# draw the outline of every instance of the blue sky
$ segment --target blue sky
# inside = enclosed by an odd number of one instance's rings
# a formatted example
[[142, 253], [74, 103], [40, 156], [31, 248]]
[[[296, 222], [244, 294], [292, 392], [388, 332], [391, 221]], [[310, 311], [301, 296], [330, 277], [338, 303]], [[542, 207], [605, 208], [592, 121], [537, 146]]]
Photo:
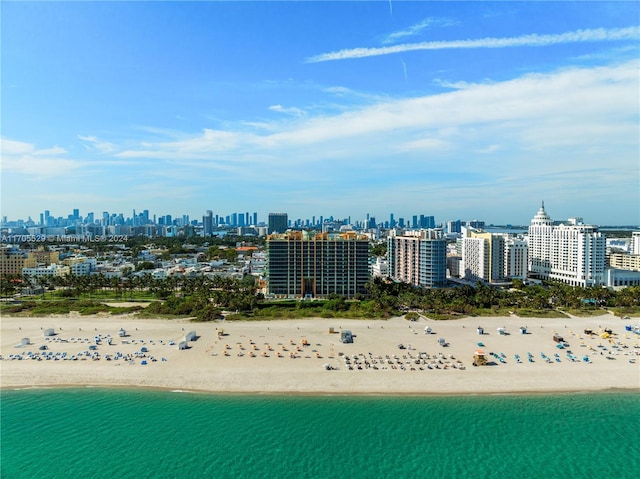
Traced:
[[285, 211], [292, 217], [326, 216], [363, 218], [367, 212], [381, 220], [423, 214], [436, 216], [436, 221], [479, 218], [491, 223], [528, 224], [542, 200], [554, 220], [578, 215], [595, 224], [640, 224], [640, 80], [640, 8], [638, 2], [377, 2], [99, 2], [1, 2], [1, 60], [2, 216], [25, 219], [47, 209], [55, 216], [65, 216], [78, 207], [81, 214], [149, 209], [153, 213], [200, 217], [208, 208], [221, 215], [255, 210], [263, 220], [268, 212]]

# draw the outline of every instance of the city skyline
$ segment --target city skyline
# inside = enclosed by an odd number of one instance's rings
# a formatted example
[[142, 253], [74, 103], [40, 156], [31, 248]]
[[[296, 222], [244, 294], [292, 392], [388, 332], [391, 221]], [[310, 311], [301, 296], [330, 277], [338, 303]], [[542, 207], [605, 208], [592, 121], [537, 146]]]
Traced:
[[46, 209], [61, 215], [79, 207], [85, 212], [130, 212], [133, 208], [201, 220], [207, 210], [224, 214], [258, 211], [263, 222], [271, 211], [287, 212], [291, 220], [325, 214], [362, 221], [368, 212], [380, 222], [423, 212], [439, 221], [482, 219], [488, 223], [525, 225], [544, 199], [554, 218], [583, 217], [588, 224], [633, 225], [640, 221], [640, 201], [638, 148], [640, 6], [635, 2], [376, 2], [104, 2], [96, 3], [2, 2], [2, 216], [25, 219]]

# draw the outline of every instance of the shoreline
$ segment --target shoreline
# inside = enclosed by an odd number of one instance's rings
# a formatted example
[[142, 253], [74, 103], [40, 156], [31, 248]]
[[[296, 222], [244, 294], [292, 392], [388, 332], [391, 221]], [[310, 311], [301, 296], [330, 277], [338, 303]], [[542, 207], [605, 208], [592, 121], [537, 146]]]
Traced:
[[[397, 317], [386, 320], [319, 319], [194, 323], [183, 320], [139, 319], [134, 316], [83, 316], [72, 314], [55, 317], [2, 317], [0, 351], [0, 390], [32, 389], [95, 388], [176, 391], [197, 394], [293, 396], [342, 396], [421, 397], [493, 395], [533, 395], [639, 391], [640, 384], [640, 336], [625, 330], [625, 321], [610, 315], [582, 318], [473, 317], [448, 321], [421, 320], [413, 322]], [[473, 355], [479, 344], [496, 358], [490, 366], [472, 367]], [[199, 338], [188, 343], [190, 349], [179, 351], [177, 345], [188, 331], [195, 331]], [[551, 339], [556, 331], [564, 335], [574, 360]], [[612, 330], [613, 336], [606, 338], [584, 335], [583, 329]], [[354, 344], [339, 342], [340, 330], [353, 331]], [[52, 338], [45, 338], [42, 331], [53, 327], [57, 334]], [[43, 360], [44, 354], [57, 355], [59, 360]], [[127, 329], [127, 338], [118, 337], [119, 328]], [[100, 335], [103, 340], [98, 346], [94, 344], [93, 335]], [[436, 340], [445, 337], [449, 346], [441, 347]], [[486, 333], [480, 337], [475, 330], [481, 324]], [[527, 334], [520, 334], [519, 328], [526, 325]], [[638, 318], [626, 322], [636, 326]], [[433, 329], [433, 335], [423, 330], [428, 327]], [[507, 335], [496, 332], [506, 327]], [[7, 358], [21, 355], [19, 361]]]
[[18, 386], [0, 386], [0, 392], [13, 391], [42, 391], [47, 390], [51, 391], [70, 390], [99, 389], [113, 391], [150, 392], [161, 392], [179, 394], [191, 394], [204, 396], [263, 397], [322, 397], [351, 398], [402, 398], [407, 397], [424, 398], [457, 397], [524, 396], [601, 395], [635, 393], [640, 391], [640, 387], [591, 389], [576, 390], [570, 389], [518, 391], [507, 391], [461, 392], [409, 392], [400, 394], [391, 392], [338, 393], [334, 392], [275, 391], [223, 391], [186, 389], [157, 386], [113, 385], [97, 384], [50, 384]]

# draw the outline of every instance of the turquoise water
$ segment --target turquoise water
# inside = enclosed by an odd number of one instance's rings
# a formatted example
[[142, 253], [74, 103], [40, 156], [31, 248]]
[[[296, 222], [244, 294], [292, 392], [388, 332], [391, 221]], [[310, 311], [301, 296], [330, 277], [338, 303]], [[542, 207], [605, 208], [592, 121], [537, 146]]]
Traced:
[[516, 396], [420, 397], [324, 397], [226, 396], [156, 391], [86, 388], [80, 389], [1, 391], [1, 478], [161, 478], [165, 477], [276, 478], [446, 478], [636, 478], [640, 470], [640, 397], [632, 393], [619, 393]]

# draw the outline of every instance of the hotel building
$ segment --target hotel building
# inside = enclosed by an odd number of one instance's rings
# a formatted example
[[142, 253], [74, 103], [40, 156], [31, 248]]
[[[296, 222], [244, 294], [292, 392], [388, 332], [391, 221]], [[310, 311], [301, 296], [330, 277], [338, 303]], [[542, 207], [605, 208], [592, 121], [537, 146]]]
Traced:
[[545, 280], [554, 280], [581, 287], [595, 286], [604, 284], [605, 257], [606, 249], [606, 238], [599, 232], [595, 226], [582, 224], [575, 220], [556, 226], [546, 212], [543, 203], [540, 209], [531, 222], [529, 229], [529, 266], [530, 276]]

